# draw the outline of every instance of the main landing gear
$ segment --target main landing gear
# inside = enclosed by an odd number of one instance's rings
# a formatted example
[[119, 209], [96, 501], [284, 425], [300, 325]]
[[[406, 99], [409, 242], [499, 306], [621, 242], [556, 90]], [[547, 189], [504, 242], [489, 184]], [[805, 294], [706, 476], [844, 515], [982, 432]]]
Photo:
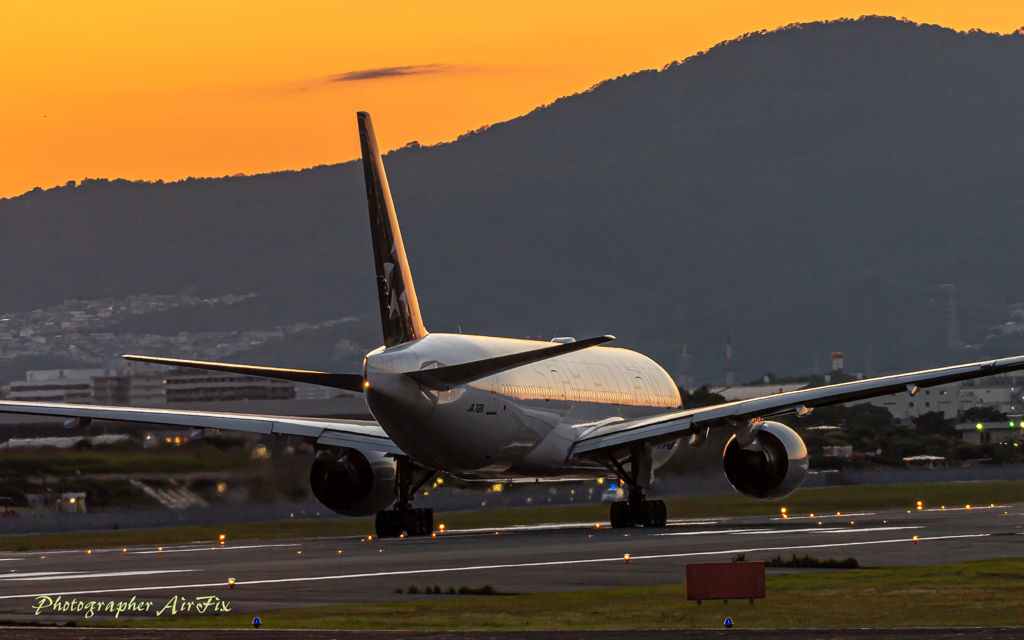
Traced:
[[401, 456], [397, 458], [396, 480], [399, 496], [397, 502], [391, 510], [379, 511], [376, 516], [375, 525], [376, 535], [381, 538], [396, 537], [402, 535], [415, 536], [430, 535], [433, 530], [433, 509], [415, 509], [411, 507], [411, 502], [416, 492], [435, 475], [436, 471], [418, 466], [407, 457]]
[[650, 487], [652, 460], [652, 446], [648, 443], [631, 445], [629, 460], [630, 469], [627, 473], [624, 466], [615, 456], [608, 454], [607, 461], [610, 469], [618, 475], [621, 482], [629, 488], [627, 500], [612, 503], [610, 511], [611, 527], [616, 528], [634, 527], [638, 525], [645, 527], [665, 527], [667, 520], [667, 510], [663, 500], [645, 500], [643, 490]]

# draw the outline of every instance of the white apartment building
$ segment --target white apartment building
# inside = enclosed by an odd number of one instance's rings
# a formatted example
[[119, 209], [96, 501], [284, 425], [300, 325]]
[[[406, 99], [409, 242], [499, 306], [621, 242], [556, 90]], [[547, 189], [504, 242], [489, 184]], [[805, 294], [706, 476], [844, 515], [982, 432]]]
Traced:
[[166, 374], [173, 369], [167, 366], [135, 361], [128, 361], [127, 366], [127, 375], [130, 380], [128, 396], [128, 403], [132, 406], [152, 406], [166, 403], [166, 397], [164, 393], [164, 379]]
[[311, 384], [301, 383], [295, 383], [295, 400], [327, 400], [348, 394], [343, 390]]
[[201, 371], [189, 369], [178, 369], [165, 375], [163, 379], [165, 403], [182, 402], [237, 401], [256, 400], [291, 400], [295, 398], [295, 383], [253, 376], [211, 371]]
[[[168, 367], [134, 362], [129, 364], [127, 375], [108, 369], [52, 370], [27, 372], [26, 380], [12, 382], [8, 396], [12, 400], [47, 402], [86, 403], [108, 405], [150, 406], [176, 402], [240, 401], [249, 400], [290, 400], [295, 398], [295, 383], [243, 375]], [[306, 394], [323, 400], [338, 396], [336, 390], [326, 389], [327, 393], [311, 391]]]
[[24, 381], [11, 382], [9, 400], [48, 402], [91, 403], [93, 396], [93, 378], [111, 376], [111, 369], [63, 369], [53, 370], [28, 371]]
[[864, 402], [888, 409], [893, 415], [906, 423], [923, 414], [934, 411], [941, 411], [946, 419], [956, 419], [960, 413], [975, 406], [992, 407], [1007, 415], [1017, 415], [1024, 411], [1024, 405], [1021, 398], [1024, 387], [1012, 384], [1000, 385], [974, 386], [955, 384], [922, 389], [914, 396], [906, 392], [871, 399]]
[[295, 383], [237, 374], [181, 368], [174, 368], [147, 363], [131, 362], [127, 370], [129, 380], [128, 401], [132, 406], [149, 406], [180, 402], [196, 402], [262, 400], [289, 400], [296, 397]]

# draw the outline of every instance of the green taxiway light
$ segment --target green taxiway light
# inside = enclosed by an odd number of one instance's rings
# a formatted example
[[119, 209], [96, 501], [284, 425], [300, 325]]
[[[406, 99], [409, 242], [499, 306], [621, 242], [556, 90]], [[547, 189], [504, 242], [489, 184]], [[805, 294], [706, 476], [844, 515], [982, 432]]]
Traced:
[[979, 422], [976, 426], [976, 427], [978, 430], [982, 430], [983, 429], [983, 425], [980, 423]]

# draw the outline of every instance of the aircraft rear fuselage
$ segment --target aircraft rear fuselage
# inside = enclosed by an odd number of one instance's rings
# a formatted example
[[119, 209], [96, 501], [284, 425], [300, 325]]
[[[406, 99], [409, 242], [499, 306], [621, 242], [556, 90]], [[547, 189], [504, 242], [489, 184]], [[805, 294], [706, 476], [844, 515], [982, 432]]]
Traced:
[[[463, 477], [506, 479], [576, 475], [587, 477], [608, 475], [608, 468], [589, 461], [566, 461], [576, 435], [602, 421], [637, 418], [680, 407], [679, 391], [668, 374], [652, 360], [636, 352], [617, 348], [595, 347], [525, 365], [440, 392], [424, 386], [403, 373], [476, 361], [551, 346], [545, 342], [447, 334], [430, 334], [423, 338], [370, 353], [364, 362], [365, 399], [373, 415], [397, 445], [422, 464]], [[677, 443], [673, 442], [656, 448], [654, 464], [661, 465], [673, 454]]]

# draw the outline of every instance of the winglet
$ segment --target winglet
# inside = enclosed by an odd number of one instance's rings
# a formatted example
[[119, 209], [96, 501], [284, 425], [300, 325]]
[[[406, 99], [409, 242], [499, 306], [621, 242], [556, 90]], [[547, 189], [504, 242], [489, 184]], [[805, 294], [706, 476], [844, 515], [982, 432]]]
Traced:
[[358, 111], [357, 115], [368, 204], [384, 343], [388, 347], [421, 338], [427, 335], [421, 319], [420, 311], [406, 254], [386, 175], [377, 144], [370, 114]]

